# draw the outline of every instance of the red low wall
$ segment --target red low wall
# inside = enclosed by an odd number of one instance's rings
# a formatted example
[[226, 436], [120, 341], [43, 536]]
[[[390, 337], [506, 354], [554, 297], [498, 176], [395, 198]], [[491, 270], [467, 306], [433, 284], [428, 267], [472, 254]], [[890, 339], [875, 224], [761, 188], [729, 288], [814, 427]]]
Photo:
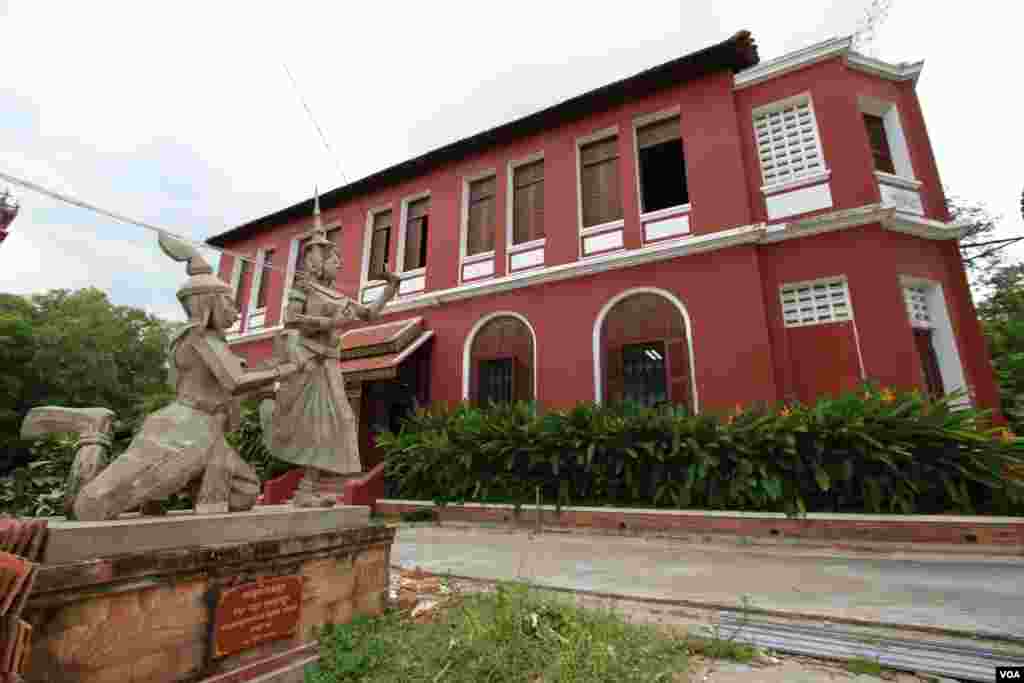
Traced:
[[[853, 541], [994, 546], [1024, 550], [1024, 517], [868, 515], [812, 513], [801, 519], [790, 519], [781, 514], [713, 511], [606, 508], [563, 508], [557, 516], [553, 506], [542, 506], [542, 525], [551, 528], [610, 530], [640, 533], [646, 532], [723, 534], [754, 537], [798, 538], [834, 541]], [[440, 521], [535, 524], [536, 508], [524, 505], [517, 520], [512, 505], [470, 504], [437, 508], [431, 502], [384, 500], [376, 501], [376, 514], [392, 515], [424, 509], [437, 509]]]

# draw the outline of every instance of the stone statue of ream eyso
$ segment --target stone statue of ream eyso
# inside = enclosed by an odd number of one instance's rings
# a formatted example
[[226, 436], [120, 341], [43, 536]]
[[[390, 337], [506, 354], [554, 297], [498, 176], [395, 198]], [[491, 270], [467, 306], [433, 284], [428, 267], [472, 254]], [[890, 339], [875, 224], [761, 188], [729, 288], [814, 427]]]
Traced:
[[275, 358], [297, 365], [298, 372], [281, 381], [275, 400], [263, 400], [261, 411], [265, 445], [274, 457], [305, 468], [293, 503], [303, 507], [332, 505], [333, 499], [317, 495], [316, 484], [321, 472], [348, 474], [361, 472], [358, 439], [358, 425], [349, 404], [339, 360], [339, 329], [356, 321], [368, 321], [378, 317], [385, 304], [396, 295], [400, 279], [390, 272], [375, 275], [388, 282], [379, 298], [370, 306], [365, 306], [336, 291], [333, 286], [341, 257], [321, 226], [318, 197], [314, 206], [314, 234], [304, 247], [294, 286], [288, 291], [283, 330], [275, 340]]

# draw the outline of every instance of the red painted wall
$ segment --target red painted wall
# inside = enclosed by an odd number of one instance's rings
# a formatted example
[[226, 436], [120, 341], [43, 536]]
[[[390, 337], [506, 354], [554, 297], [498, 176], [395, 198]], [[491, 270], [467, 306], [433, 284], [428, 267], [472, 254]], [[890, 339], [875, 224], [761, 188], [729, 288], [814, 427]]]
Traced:
[[[536, 396], [546, 405], [565, 406], [594, 397], [592, 338], [595, 319], [604, 303], [630, 287], [660, 287], [683, 301], [690, 316], [698, 400], [702, 411], [810, 392], [808, 374], [794, 368], [819, 341], [831, 350], [818, 359], [836, 373], [811, 383], [816, 393], [850, 386], [850, 349], [859, 347], [867, 376], [896, 387], [918, 386], [921, 376], [897, 276], [903, 273], [942, 282], [965, 371], [981, 405], [995, 406], [996, 394], [986, 351], [955, 245], [905, 236], [870, 226], [768, 245], [738, 247], [394, 314], [389, 319], [424, 316], [426, 327], [435, 331], [431, 380], [432, 400], [461, 400], [463, 345], [470, 328], [482, 316], [498, 310], [512, 310], [528, 318], [536, 331], [539, 362]], [[545, 159], [546, 266], [570, 263], [579, 259], [579, 224], [576, 139], [599, 130], [618, 126], [624, 214], [624, 239], [627, 250], [641, 246], [632, 124], [638, 116], [679, 108], [691, 202], [691, 232], [699, 235], [767, 220], [750, 111], [755, 107], [807, 91], [811, 93], [827, 166], [831, 170], [832, 212], [879, 202], [869, 146], [858, 105], [858, 94], [896, 102], [928, 218], [947, 220], [938, 174], [913, 84], [891, 82], [848, 69], [840, 59], [832, 59], [734, 93], [731, 74], [715, 75], [643, 98], [432, 170], [419, 178], [366, 195], [325, 213], [325, 225], [340, 220], [342, 258], [337, 289], [357, 297], [368, 211], [389, 205], [393, 213], [392, 264], [396, 263], [402, 199], [429, 189], [431, 197], [426, 286], [429, 293], [459, 285], [459, 238], [464, 177], [491, 168], [497, 172], [496, 276], [506, 272], [507, 163], [541, 151]], [[809, 327], [794, 335], [783, 327], [778, 292], [779, 284], [845, 274], [849, 280], [856, 325]], [[283, 266], [289, 240], [311, 226], [311, 219], [294, 222], [232, 245], [231, 249], [254, 254], [257, 248], [275, 246]], [[284, 273], [273, 272], [268, 325], [277, 323]], [[269, 341], [242, 345], [255, 361], [269, 354]]]

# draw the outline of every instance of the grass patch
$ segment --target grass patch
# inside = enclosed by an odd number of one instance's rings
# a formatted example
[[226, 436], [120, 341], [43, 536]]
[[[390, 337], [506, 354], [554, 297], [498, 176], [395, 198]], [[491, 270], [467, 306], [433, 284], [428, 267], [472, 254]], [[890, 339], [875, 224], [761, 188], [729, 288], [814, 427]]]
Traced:
[[536, 683], [616, 683], [634, 681], [687, 681], [687, 640], [663, 633], [652, 626], [628, 623], [615, 611], [581, 609], [563, 596], [543, 596], [519, 584], [500, 584], [494, 594], [461, 594], [430, 623], [412, 625], [396, 610], [376, 618], [356, 617], [348, 624], [327, 627], [320, 635], [321, 659], [315, 671], [307, 673], [307, 683], [378, 682], [439, 683], [519, 682]]
[[698, 654], [711, 659], [725, 659], [745, 663], [750, 663], [756, 655], [756, 649], [752, 645], [718, 637], [706, 638], [690, 635], [686, 639], [685, 643], [690, 654]]
[[847, 669], [854, 674], [865, 674], [875, 676], [879, 676], [883, 669], [879, 662], [869, 659], [861, 657], [857, 657], [847, 662]]

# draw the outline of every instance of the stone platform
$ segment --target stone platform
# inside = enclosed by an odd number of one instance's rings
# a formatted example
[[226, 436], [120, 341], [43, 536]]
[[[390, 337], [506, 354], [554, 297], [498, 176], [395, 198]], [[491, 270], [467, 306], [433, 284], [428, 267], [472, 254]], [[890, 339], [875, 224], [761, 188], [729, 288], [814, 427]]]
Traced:
[[395, 529], [368, 525], [368, 508], [339, 506], [325, 509], [299, 509], [288, 506], [268, 506], [244, 513], [216, 515], [175, 514], [159, 517], [125, 517], [109, 523], [51, 520], [48, 548], [23, 617], [33, 625], [32, 650], [26, 678], [27, 682], [128, 683], [280, 681], [301, 680], [301, 665], [316, 656], [315, 630], [329, 623], [345, 623], [355, 614], [379, 614], [386, 605], [390, 556]]
[[124, 515], [116, 520], [100, 522], [67, 521], [63, 518], [50, 518], [49, 523], [49, 538], [44, 557], [45, 564], [60, 564], [116, 555], [194, 546], [203, 546], [305, 536], [368, 525], [370, 509], [364, 506], [336, 506], [329, 508], [298, 508], [288, 505], [258, 506], [247, 512], [202, 515], [198, 517], [190, 510], [173, 512], [160, 516]]

